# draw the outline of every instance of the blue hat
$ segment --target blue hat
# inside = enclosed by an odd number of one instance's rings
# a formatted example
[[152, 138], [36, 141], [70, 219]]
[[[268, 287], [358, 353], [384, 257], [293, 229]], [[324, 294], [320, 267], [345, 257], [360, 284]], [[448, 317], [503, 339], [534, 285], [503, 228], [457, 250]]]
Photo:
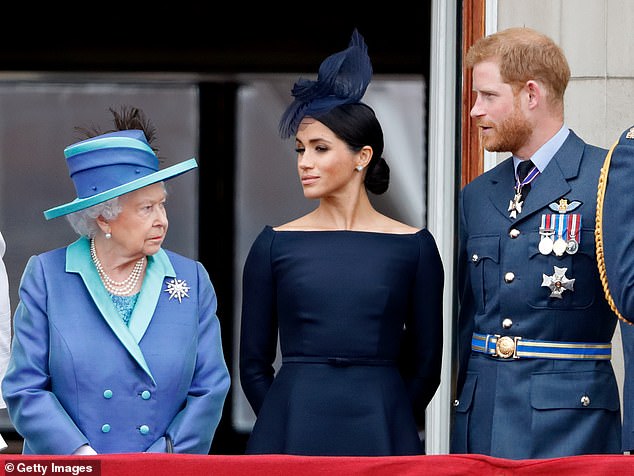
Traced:
[[287, 138], [295, 135], [300, 122], [306, 116], [317, 117], [336, 107], [345, 104], [360, 102], [372, 78], [372, 66], [367, 51], [367, 47], [361, 34], [355, 29], [347, 49], [329, 56], [321, 63], [316, 81], [301, 79], [296, 82], [292, 90], [292, 94], [295, 98], [294, 102], [285, 111], [279, 123], [279, 130], [282, 138]]
[[77, 198], [71, 202], [47, 210], [43, 213], [47, 220], [79, 211], [149, 185], [175, 177], [197, 167], [197, 161], [193, 158], [161, 170], [158, 167], [158, 159], [148, 142], [142, 130], [124, 130], [99, 135], [68, 146], [64, 151], [70, 176], [75, 186]]

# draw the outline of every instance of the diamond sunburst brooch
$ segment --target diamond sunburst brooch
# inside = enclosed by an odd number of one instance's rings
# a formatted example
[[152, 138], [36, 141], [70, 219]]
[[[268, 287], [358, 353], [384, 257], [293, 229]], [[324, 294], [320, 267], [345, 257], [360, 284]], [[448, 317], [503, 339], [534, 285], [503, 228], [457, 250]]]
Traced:
[[189, 297], [188, 292], [190, 289], [185, 280], [173, 279], [167, 283], [167, 287], [164, 291], [170, 294], [169, 300], [176, 298], [178, 299], [179, 303], [182, 302], [182, 298]]

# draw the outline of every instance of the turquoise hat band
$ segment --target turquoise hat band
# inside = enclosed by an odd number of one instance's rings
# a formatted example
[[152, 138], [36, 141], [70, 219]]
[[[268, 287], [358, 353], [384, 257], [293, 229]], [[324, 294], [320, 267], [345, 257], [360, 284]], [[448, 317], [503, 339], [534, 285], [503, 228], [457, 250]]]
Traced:
[[150, 146], [140, 140], [128, 137], [112, 137], [103, 137], [81, 142], [68, 146], [64, 151], [65, 157], [68, 158], [78, 154], [89, 152], [96, 150], [108, 148], [129, 148], [144, 151], [154, 155], [154, 153]]
[[[55, 207], [45, 211], [44, 215], [47, 220], [79, 211], [144, 187], [159, 182], [175, 177], [195, 168], [198, 166], [195, 157], [175, 165], [166, 168], [142, 177], [138, 179], [89, 197], [83, 198], [78, 198], [73, 201], [66, 204]], [[126, 144], [125, 147], [131, 147], [131, 144]], [[97, 148], [103, 148], [103, 145]]]

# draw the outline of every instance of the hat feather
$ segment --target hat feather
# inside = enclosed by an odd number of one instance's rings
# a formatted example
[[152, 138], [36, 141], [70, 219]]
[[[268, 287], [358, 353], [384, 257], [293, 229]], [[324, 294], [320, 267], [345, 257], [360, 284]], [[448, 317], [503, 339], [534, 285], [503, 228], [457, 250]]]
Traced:
[[304, 116], [316, 116], [324, 113], [339, 105], [360, 102], [371, 80], [373, 71], [370, 59], [367, 52], [367, 47], [361, 34], [355, 29], [348, 47], [344, 50], [329, 56], [320, 64], [317, 80], [299, 79], [291, 90], [294, 100], [284, 113], [279, 124], [280, 135], [285, 138], [295, 135], [299, 124]]

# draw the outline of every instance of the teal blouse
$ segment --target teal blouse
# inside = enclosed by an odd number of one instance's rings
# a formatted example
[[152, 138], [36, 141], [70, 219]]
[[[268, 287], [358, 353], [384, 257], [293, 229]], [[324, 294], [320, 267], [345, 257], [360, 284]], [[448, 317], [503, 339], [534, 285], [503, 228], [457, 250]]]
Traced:
[[140, 293], [128, 296], [121, 296], [109, 293], [112, 300], [117, 310], [121, 316], [125, 324], [128, 326], [133, 311]]

